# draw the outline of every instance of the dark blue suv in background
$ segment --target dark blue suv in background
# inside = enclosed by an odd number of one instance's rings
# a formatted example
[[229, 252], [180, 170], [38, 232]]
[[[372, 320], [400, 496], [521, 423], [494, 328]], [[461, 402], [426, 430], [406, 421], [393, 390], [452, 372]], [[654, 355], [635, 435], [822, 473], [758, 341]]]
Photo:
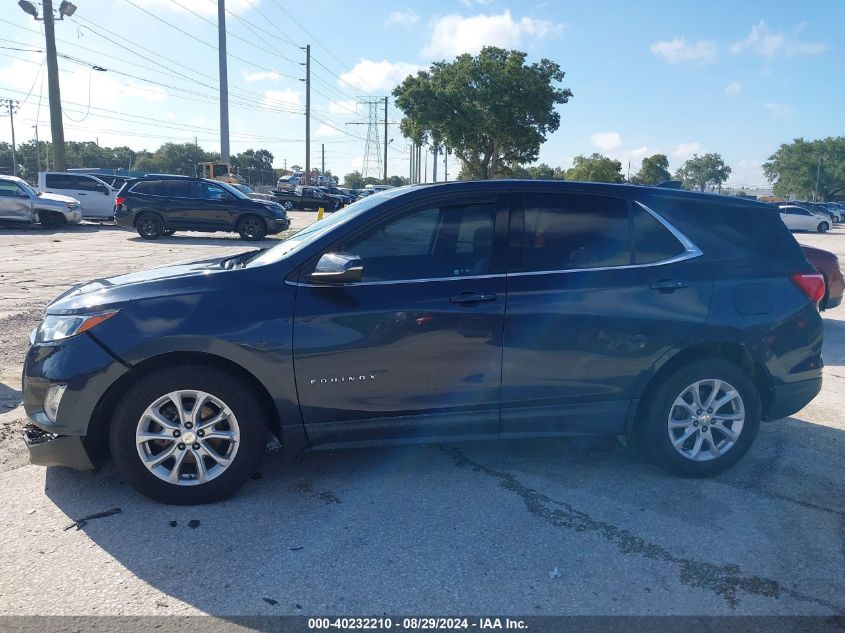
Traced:
[[254, 199], [226, 183], [206, 179], [181, 176], [152, 175], [126, 181], [116, 196], [114, 220], [118, 225], [136, 229], [142, 238], [152, 240], [171, 235], [178, 230], [214, 232], [219, 231], [237, 231], [244, 240], [261, 240], [268, 234], [274, 234], [288, 229], [290, 225], [285, 208], [277, 202]]
[[735, 463], [750, 448], [762, 421], [781, 418], [802, 409], [821, 389], [823, 324], [817, 309], [825, 285], [771, 206], [722, 196], [622, 185], [500, 180], [396, 188], [366, 198], [306, 228], [273, 248], [93, 281], [71, 289], [48, 306], [44, 321], [34, 332], [24, 367], [24, 405], [33, 422], [26, 434], [32, 463], [88, 468], [109, 452], [124, 475], [142, 493], [166, 503], [203, 503], [229, 495], [254, 472], [270, 434], [279, 438], [286, 452], [366, 445], [470, 439], [550, 437], [576, 433], [629, 434], [658, 463], [683, 476], [709, 476]]

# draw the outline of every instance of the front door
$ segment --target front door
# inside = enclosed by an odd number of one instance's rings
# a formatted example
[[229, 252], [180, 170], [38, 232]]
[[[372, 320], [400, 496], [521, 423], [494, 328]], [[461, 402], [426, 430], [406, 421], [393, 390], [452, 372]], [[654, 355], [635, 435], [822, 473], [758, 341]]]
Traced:
[[646, 208], [620, 197], [594, 195], [525, 193], [523, 211], [514, 212], [513, 232], [518, 237], [508, 281], [508, 302], [503, 355], [502, 437], [577, 432], [622, 433], [629, 404], [656, 361], [666, 352], [695, 337], [708, 316], [713, 280], [710, 263], [688, 242]]
[[5, 181], [0, 181], [0, 220], [10, 220], [31, 222], [33, 218], [32, 211], [32, 203], [28, 195], [15, 182]]
[[507, 209], [497, 209], [492, 198], [462, 202], [433, 203], [391, 214], [324, 250], [358, 255], [363, 261], [363, 281], [339, 285], [314, 285], [307, 280], [318, 258], [303, 266], [297, 291], [294, 328], [294, 360], [301, 411], [311, 445], [330, 446], [339, 442], [396, 442], [449, 437], [490, 437], [498, 433], [501, 374], [501, 351], [506, 289], [503, 256], [506, 244]]

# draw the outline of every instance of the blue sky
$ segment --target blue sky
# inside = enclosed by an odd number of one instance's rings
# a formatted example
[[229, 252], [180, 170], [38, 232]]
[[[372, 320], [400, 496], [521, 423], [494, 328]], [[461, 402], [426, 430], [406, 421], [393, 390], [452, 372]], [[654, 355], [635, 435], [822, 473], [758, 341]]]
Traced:
[[[367, 111], [354, 103], [359, 96], [385, 94], [408, 73], [442, 59], [489, 44], [526, 50], [532, 60], [546, 57], [560, 63], [575, 97], [561, 108], [562, 126], [541, 149], [541, 161], [569, 167], [573, 156], [598, 151], [619, 159], [635, 172], [643, 155], [666, 152], [673, 170], [695, 152], [719, 151], [733, 168], [732, 184], [751, 186], [766, 184], [759, 166], [782, 143], [799, 136], [810, 138], [845, 134], [845, 57], [842, 44], [845, 2], [835, 0], [801, 3], [780, 1], [640, 2], [516, 2], [505, 0], [443, 0], [439, 3], [317, 0], [306, 4], [272, 0], [228, 0], [232, 151], [264, 147], [274, 153], [278, 166], [304, 163], [304, 89], [301, 45], [312, 44], [313, 165], [320, 165], [320, 143], [326, 144], [326, 167], [341, 175], [362, 167], [366, 126], [347, 124], [367, 119]], [[153, 149], [163, 142], [197, 140], [205, 148], [218, 149], [216, 30], [216, 0], [79, 0], [76, 17], [57, 24], [58, 52], [73, 58], [60, 61], [67, 138]], [[0, 95], [25, 101], [16, 120], [17, 140], [32, 139], [36, 122], [42, 139], [50, 137], [41, 24], [12, 8], [0, 22]], [[407, 176], [409, 153], [396, 125], [390, 127], [389, 172]], [[8, 125], [0, 122], [0, 140], [10, 140]], [[391, 107], [389, 121], [397, 123], [401, 114]], [[452, 160], [450, 175], [458, 173]]]

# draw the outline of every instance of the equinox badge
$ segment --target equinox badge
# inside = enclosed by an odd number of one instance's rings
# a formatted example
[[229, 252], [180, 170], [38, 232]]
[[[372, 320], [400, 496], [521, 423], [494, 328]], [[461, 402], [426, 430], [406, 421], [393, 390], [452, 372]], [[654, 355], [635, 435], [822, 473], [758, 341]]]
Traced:
[[372, 374], [365, 374], [367, 375], [351, 376], [344, 376], [327, 378], [311, 379], [310, 382], [311, 385], [322, 384], [332, 384], [350, 382], [359, 382], [375, 380], [376, 376]]

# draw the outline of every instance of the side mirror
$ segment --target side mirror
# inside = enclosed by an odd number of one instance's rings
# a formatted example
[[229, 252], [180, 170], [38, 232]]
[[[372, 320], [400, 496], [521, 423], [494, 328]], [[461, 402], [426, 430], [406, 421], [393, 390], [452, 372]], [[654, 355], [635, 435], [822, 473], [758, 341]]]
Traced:
[[310, 276], [310, 280], [316, 283], [344, 283], [361, 281], [363, 272], [363, 262], [359, 256], [343, 253], [325, 253], [319, 260], [315, 269]]

